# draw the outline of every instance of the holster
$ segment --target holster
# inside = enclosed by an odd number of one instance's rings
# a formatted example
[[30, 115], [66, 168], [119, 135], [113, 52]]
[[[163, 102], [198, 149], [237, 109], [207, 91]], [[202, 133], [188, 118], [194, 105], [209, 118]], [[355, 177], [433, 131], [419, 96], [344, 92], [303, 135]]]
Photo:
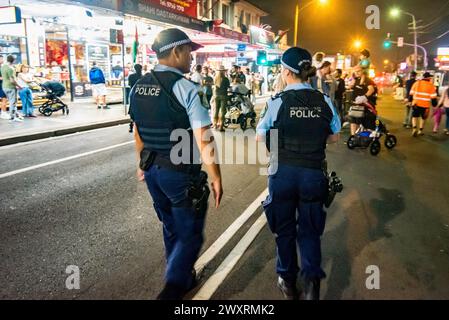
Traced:
[[192, 202], [192, 206], [193, 206], [197, 214], [202, 216], [206, 214], [210, 192], [207, 179], [208, 179], [207, 173], [203, 171], [199, 171], [201, 172], [193, 179], [192, 184], [187, 190], [187, 194], [189, 198]]
[[140, 161], [139, 166], [141, 170], [146, 171], [152, 166], [156, 157], [156, 152], [148, 150], [149, 149], [143, 149], [140, 154]]

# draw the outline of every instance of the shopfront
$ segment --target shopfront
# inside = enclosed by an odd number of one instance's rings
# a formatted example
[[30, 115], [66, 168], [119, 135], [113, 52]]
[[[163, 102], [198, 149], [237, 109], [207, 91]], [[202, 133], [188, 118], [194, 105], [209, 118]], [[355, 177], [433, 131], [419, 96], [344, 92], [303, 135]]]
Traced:
[[[122, 45], [116, 42], [111, 35], [113, 30], [119, 30], [123, 28], [123, 19], [117, 13], [100, 9], [89, 9], [81, 6], [30, 0], [24, 1], [14, 1], [20, 9], [22, 14], [21, 23], [3, 25], [0, 29], [0, 51], [4, 56], [11, 54], [17, 57], [17, 63], [22, 63], [30, 65], [34, 74], [51, 80], [63, 82], [71, 99], [91, 97], [92, 93], [90, 88], [88, 74], [93, 62], [103, 70], [112, 98], [122, 100], [123, 58]], [[0, 5], [8, 5], [7, 1], [0, 0]]]

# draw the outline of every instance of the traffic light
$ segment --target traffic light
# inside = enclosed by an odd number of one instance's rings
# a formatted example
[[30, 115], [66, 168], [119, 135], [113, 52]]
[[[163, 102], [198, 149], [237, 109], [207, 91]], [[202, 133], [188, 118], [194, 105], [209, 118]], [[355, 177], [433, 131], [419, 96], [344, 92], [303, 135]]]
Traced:
[[267, 52], [264, 50], [258, 50], [257, 53], [257, 65], [260, 65], [264, 66], [268, 65], [268, 63]]
[[392, 43], [390, 37], [391, 37], [391, 33], [387, 33], [387, 36], [383, 43], [384, 50], [385, 49], [390, 49], [392, 45]]

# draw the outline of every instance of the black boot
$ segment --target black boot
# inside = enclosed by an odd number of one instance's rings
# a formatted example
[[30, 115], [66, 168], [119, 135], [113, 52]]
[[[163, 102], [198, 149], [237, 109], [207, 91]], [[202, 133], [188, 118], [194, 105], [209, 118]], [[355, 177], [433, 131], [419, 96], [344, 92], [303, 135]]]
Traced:
[[299, 293], [297, 289], [296, 284], [295, 282], [290, 282], [292, 283], [286, 281], [280, 277], [278, 277], [278, 281], [277, 285], [280, 290], [282, 293], [285, 299], [290, 300], [298, 300], [299, 296]]
[[304, 285], [304, 300], [319, 300], [320, 294], [320, 279], [306, 279]]
[[169, 283], [166, 283], [163, 289], [159, 294], [156, 299], [159, 300], [182, 300], [185, 295], [190, 291], [194, 289], [198, 284], [196, 272], [195, 270], [192, 270], [192, 280], [190, 285], [189, 288], [185, 289], [182, 287], [178, 285]]

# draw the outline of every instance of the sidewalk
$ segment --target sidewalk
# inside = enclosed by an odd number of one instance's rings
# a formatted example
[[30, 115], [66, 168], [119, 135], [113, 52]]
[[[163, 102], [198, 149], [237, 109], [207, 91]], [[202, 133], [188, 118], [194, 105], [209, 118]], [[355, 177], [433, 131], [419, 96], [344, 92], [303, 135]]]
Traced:
[[[25, 118], [23, 122], [11, 122], [8, 120], [0, 120], [0, 146], [2, 146], [63, 135], [122, 124], [129, 123], [129, 116], [125, 112], [125, 108], [123, 104], [113, 104], [108, 106], [112, 109], [105, 110], [103, 109], [97, 109], [91, 98], [84, 101], [80, 101], [69, 103], [69, 107], [70, 111], [68, 116], [62, 114], [62, 111], [55, 112], [52, 116], [46, 117], [40, 114], [36, 107], [36, 112], [37, 118]], [[267, 98], [271, 96], [270, 93], [257, 97], [256, 103], [260, 103], [265, 102]]]
[[125, 108], [122, 104], [110, 105], [110, 109], [97, 109], [96, 105], [89, 101], [84, 101], [80, 102], [73, 102], [69, 104], [69, 115], [63, 115], [61, 111], [53, 113], [49, 118], [42, 115], [36, 110], [37, 118], [26, 118], [21, 122], [11, 122], [8, 120], [0, 120], [0, 146], [63, 135], [83, 131], [122, 124], [129, 122], [129, 117], [125, 112]]

